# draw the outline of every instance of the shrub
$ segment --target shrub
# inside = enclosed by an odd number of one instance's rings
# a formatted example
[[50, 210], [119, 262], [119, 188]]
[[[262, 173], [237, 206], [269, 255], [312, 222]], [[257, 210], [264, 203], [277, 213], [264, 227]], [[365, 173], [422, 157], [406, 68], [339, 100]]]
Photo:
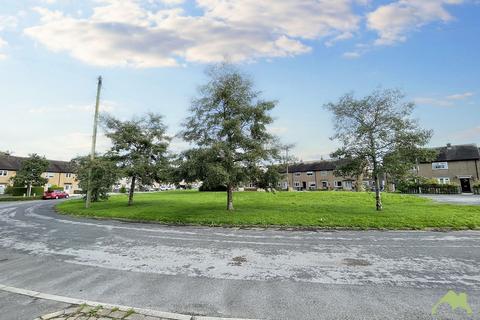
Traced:
[[456, 194], [460, 193], [460, 189], [459, 185], [454, 183], [444, 184], [440, 184], [434, 179], [430, 179], [426, 180], [421, 180], [417, 182], [413, 181], [414, 180], [401, 181], [397, 183], [397, 188], [401, 193], [420, 194]]
[[473, 185], [473, 190], [474, 194], [480, 195], [480, 182], [478, 182]]
[[121, 186], [119, 190], [119, 193], [125, 194], [127, 191], [126, 187], [125, 186]]
[[49, 191], [62, 191], [65, 189], [62, 187], [60, 187], [56, 185], [53, 185], [49, 187], [48, 190]]
[[[22, 196], [27, 194], [27, 188], [25, 187], [11, 187], [8, 191], [10, 192], [7, 194], [14, 196]], [[44, 190], [44, 188], [43, 187], [33, 186], [31, 190], [31, 194], [33, 197], [34, 193], [36, 196], [43, 196]]]
[[12, 195], [13, 190], [13, 186], [9, 185], [5, 188], [4, 193], [4, 194], [8, 195]]
[[224, 185], [219, 185], [211, 186], [206, 184], [202, 184], [204, 185], [200, 186], [199, 191], [204, 192], [212, 192], [227, 191], [227, 187]]

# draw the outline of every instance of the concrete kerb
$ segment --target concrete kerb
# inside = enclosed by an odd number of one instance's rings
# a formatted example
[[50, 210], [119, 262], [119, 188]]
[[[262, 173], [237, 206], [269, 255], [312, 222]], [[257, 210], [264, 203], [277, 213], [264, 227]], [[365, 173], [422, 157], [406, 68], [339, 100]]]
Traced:
[[39, 292], [31, 290], [13, 287], [0, 284], [0, 290], [7, 292], [23, 295], [41, 299], [56, 301], [76, 305], [81, 305], [83, 304], [94, 307], [100, 306], [111, 309], [116, 308], [122, 311], [127, 311], [132, 310], [140, 314], [162, 318], [170, 320], [254, 320], [256, 319], [234, 318], [200, 316], [194, 316], [182, 314], [160, 311], [149, 309], [139, 308], [121, 305], [105, 303], [94, 301], [67, 297]]

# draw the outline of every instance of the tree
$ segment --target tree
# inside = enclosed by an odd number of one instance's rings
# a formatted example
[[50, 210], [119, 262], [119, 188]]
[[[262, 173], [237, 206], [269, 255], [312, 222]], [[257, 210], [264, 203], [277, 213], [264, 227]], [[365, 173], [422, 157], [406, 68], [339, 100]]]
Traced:
[[92, 193], [92, 202], [103, 200], [108, 198], [108, 194], [112, 189], [112, 187], [120, 177], [120, 171], [115, 162], [110, 158], [103, 156], [96, 156], [93, 162], [88, 155], [83, 157], [77, 157], [71, 161], [73, 169], [76, 175], [76, 178], [79, 182], [79, 186], [85, 195], [89, 186], [89, 170], [92, 170], [90, 186]]
[[284, 170], [284, 165], [269, 165], [266, 169], [262, 170], [259, 174], [259, 178], [257, 183], [260, 188], [267, 189], [271, 189], [273, 190], [277, 188], [279, 183], [282, 179], [284, 175], [280, 173], [283, 168]]
[[44, 157], [40, 156], [37, 154], [30, 154], [28, 158], [23, 160], [20, 168], [17, 172], [15, 176], [11, 178], [15, 186], [27, 186], [27, 196], [30, 197], [31, 193], [32, 186], [41, 186], [45, 185], [49, 181], [41, 175], [46, 172], [49, 165], [49, 161]]
[[[365, 190], [363, 183], [364, 176], [367, 170], [368, 165], [368, 161], [366, 159], [358, 157], [359, 158], [345, 157], [342, 160], [337, 162], [337, 166], [334, 172], [334, 174], [338, 176], [349, 177], [356, 177], [355, 189], [357, 192], [361, 192]], [[338, 151], [331, 154], [332, 158], [339, 158], [344, 156], [343, 151], [339, 152]]]
[[371, 94], [361, 99], [355, 99], [352, 93], [344, 96], [336, 103], [330, 103], [324, 106], [334, 114], [335, 135], [331, 138], [338, 140], [342, 146], [334, 153], [338, 158], [352, 161], [368, 168], [374, 178], [376, 195], [376, 209], [380, 211], [383, 207], [381, 202], [380, 175], [396, 165], [404, 165], [408, 163], [405, 167], [414, 168], [411, 160], [422, 153], [422, 147], [426, 145], [430, 139], [433, 131], [421, 129], [416, 121], [412, 119], [411, 115], [415, 104], [403, 101], [404, 96], [399, 90], [391, 89], [382, 90], [378, 89]]
[[229, 64], [220, 64], [207, 69], [208, 82], [199, 88], [199, 96], [193, 100], [190, 110], [190, 114], [183, 125], [184, 129], [182, 133], [185, 140], [195, 144], [195, 148], [189, 155], [194, 163], [203, 163], [196, 170], [198, 174], [197, 178], [208, 184], [224, 184], [227, 188], [227, 210], [233, 210], [233, 190], [241, 183], [250, 179], [249, 172], [246, 168], [257, 165], [262, 161], [266, 161], [278, 153], [274, 138], [267, 130], [267, 125], [271, 124], [273, 120], [269, 113], [277, 103], [273, 101], [265, 101], [260, 98], [260, 92], [256, 91], [251, 80]]
[[147, 185], [151, 184], [155, 181], [162, 180], [163, 176], [168, 173], [168, 161], [167, 150], [170, 139], [166, 134], [166, 126], [164, 125], [162, 116], [150, 113], [145, 116], [125, 121], [119, 120], [111, 116], [105, 115], [102, 118], [102, 123], [106, 131], [106, 136], [111, 139], [112, 145], [108, 155], [117, 162], [122, 171], [126, 177], [130, 178], [130, 187], [128, 201], [129, 206], [133, 204], [133, 199], [136, 183]]

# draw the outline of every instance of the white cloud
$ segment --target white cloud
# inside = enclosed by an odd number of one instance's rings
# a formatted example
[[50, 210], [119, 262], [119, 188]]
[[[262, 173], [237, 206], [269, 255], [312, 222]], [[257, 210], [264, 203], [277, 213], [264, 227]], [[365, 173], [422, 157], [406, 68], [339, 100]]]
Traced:
[[131, 0], [97, 0], [98, 4], [88, 18], [77, 18], [64, 13], [43, 8], [34, 9], [42, 16], [40, 24], [25, 29], [25, 33], [54, 52], [67, 52], [77, 59], [89, 64], [105, 66], [161, 67], [182, 65], [183, 61], [207, 63], [220, 61], [226, 58], [233, 62], [268, 58], [292, 56], [306, 53], [312, 50], [305, 41], [331, 38], [333, 42], [351, 37], [358, 29], [360, 18], [352, 12], [352, 0], [284, 0], [280, 2], [272, 0], [197, 0], [197, 6], [203, 11], [203, 15], [188, 15], [179, 5], [183, 1], [173, 0], [163, 0], [167, 7], [154, 11], [143, 6], [141, 1]]
[[473, 92], [466, 92], [464, 93], [454, 94], [442, 97], [418, 97], [414, 99], [414, 103], [421, 105], [426, 105], [442, 107], [454, 107], [455, 105], [454, 101], [458, 101], [465, 100], [475, 95], [474, 94]]
[[[5, 31], [3, 30], [11, 29], [15, 28], [18, 24], [18, 19], [16, 16], [6, 15], [0, 15], [0, 32]], [[7, 55], [1, 51], [1, 50], [5, 49], [8, 45], [8, 43], [5, 39], [1, 37], [1, 33], [0, 36], [0, 60], [3, 60], [7, 58]]]
[[454, 5], [462, 3], [462, 0], [400, 0], [395, 2], [380, 6], [375, 10], [367, 15], [367, 24], [368, 28], [377, 32], [379, 37], [374, 43], [378, 45], [391, 45], [396, 43], [406, 41], [408, 33], [426, 24], [437, 21], [448, 22], [453, 18], [446, 8], [447, 5]]
[[466, 93], [455, 94], [447, 96], [446, 98], [450, 100], [463, 100], [473, 96], [475, 94], [472, 92], [464, 92]]
[[346, 52], [341, 55], [345, 58], [350, 59], [355, 59], [360, 57], [362, 55], [359, 52], [355, 51], [349, 51], [351, 52]]

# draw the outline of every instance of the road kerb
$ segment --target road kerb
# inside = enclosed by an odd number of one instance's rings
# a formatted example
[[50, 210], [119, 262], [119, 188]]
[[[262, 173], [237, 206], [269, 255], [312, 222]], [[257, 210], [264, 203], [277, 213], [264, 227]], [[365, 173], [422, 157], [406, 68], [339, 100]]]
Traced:
[[85, 304], [93, 307], [100, 306], [108, 308], [117, 308], [122, 311], [127, 311], [132, 310], [138, 313], [150, 316], [158, 317], [170, 320], [255, 320], [253, 319], [212, 317], [202, 316], [194, 316], [176, 313], [166, 312], [149, 309], [139, 308], [121, 305], [100, 302], [82, 299], [79, 299], [56, 295], [38, 292], [31, 290], [18, 288], [0, 284], [0, 290], [3, 291], [28, 296], [36, 298], [77, 305]]

